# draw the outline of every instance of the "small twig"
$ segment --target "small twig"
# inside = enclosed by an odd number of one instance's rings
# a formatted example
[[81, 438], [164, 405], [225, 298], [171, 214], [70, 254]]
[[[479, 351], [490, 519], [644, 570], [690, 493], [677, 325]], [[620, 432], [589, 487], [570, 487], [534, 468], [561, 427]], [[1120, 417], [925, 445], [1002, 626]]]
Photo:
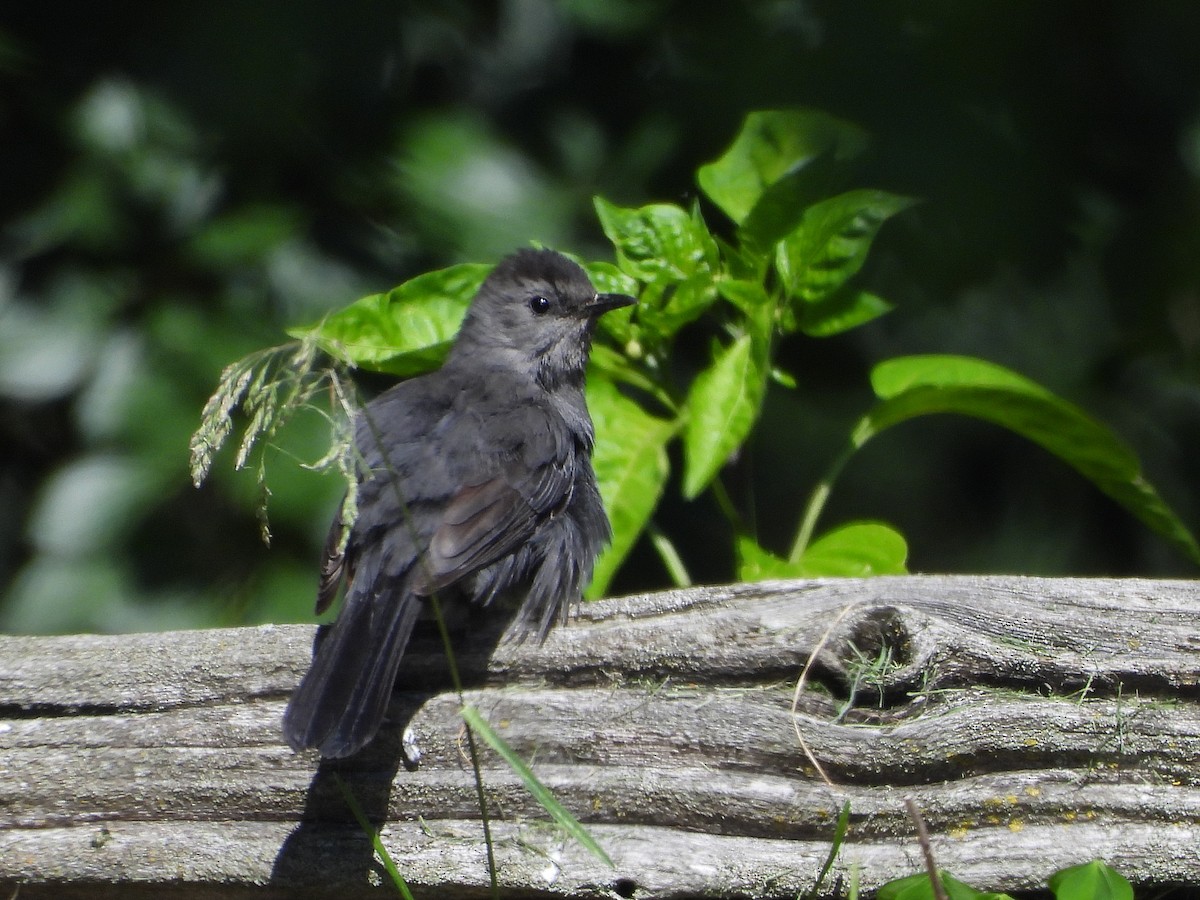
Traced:
[[920, 846], [931, 885], [935, 900], [949, 900], [939, 873], [933, 853], [929, 834], [923, 818], [915, 802], [910, 798], [906, 798], [905, 803], [906, 810], [916, 829], [919, 846]]
[[833, 783], [808, 746], [797, 722], [799, 700], [807, 681], [808, 675], [817, 657], [841, 620], [858, 604], [852, 603], [842, 609], [821, 636], [808, 658], [795, 687], [791, 708], [791, 716], [793, 728], [802, 750], [822, 779], [830, 787]]

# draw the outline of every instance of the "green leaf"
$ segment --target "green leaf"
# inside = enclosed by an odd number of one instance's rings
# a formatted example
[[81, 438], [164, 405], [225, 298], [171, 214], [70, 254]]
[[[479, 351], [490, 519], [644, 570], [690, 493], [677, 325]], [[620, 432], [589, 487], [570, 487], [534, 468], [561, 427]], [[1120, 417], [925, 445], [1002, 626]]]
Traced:
[[798, 309], [799, 321], [795, 324], [809, 337], [829, 337], [846, 332], [869, 322], [889, 312], [894, 308], [892, 304], [870, 292], [853, 290], [840, 290], [829, 296], [812, 304], [804, 304]]
[[738, 235], [742, 243], [758, 256], [769, 258], [774, 244], [798, 226], [807, 208], [821, 199], [836, 193], [846, 166], [829, 152], [823, 152], [805, 161], [800, 167], [785, 175], [765, 190], [738, 228]]
[[1061, 870], [1051, 876], [1048, 883], [1057, 900], [1133, 900], [1134, 892], [1129, 882], [1118, 872], [1098, 859], [1087, 863]]
[[525, 761], [496, 733], [482, 716], [472, 705], [462, 707], [461, 713], [467, 725], [479, 734], [503, 759], [520, 778], [531, 795], [574, 840], [608, 866], [614, 866], [611, 859], [579, 821], [570, 813], [538, 779]]
[[776, 253], [776, 265], [787, 294], [805, 303], [814, 303], [834, 293], [861, 269], [874, 237], [887, 219], [914, 204], [914, 200], [878, 190], [861, 189], [844, 193], [811, 206], [804, 212], [799, 225], [779, 243]]
[[805, 551], [799, 563], [803, 577], [865, 577], [881, 575], [907, 574], [906, 564], [908, 549], [905, 539], [899, 532], [887, 525], [875, 522], [856, 522], [838, 527], [817, 538]]
[[[596, 290], [601, 293], [617, 293], [637, 297], [641, 290], [641, 285], [636, 279], [623, 272], [615, 264], [607, 262], [587, 262], [576, 260], [583, 267]], [[609, 336], [618, 344], [624, 346], [637, 339], [639, 327], [633, 320], [633, 306], [609, 312], [599, 319], [599, 330]]]
[[1109, 429], [1072, 404], [1011, 370], [975, 358], [955, 356], [916, 356], [893, 359], [875, 366], [870, 379], [880, 401], [860, 424], [852, 440], [857, 447], [885, 429], [918, 416], [939, 413], [957, 413], [993, 422], [1029, 439], [1065, 461], [1155, 531], [1166, 538], [1192, 560], [1200, 563], [1200, 544], [1144, 477], [1135, 453]]
[[826, 533], [811, 544], [799, 561], [793, 563], [770, 553], [745, 536], [738, 537], [739, 580], [746, 581], [783, 578], [868, 577], [881, 575], [906, 574], [907, 545], [902, 535], [891, 527], [881, 523], [859, 522], [845, 525]]
[[717, 290], [710, 273], [704, 270], [660, 293], [651, 288], [644, 295], [636, 310], [637, 319], [640, 325], [651, 333], [663, 338], [672, 336], [682, 327], [700, 317], [717, 299]]
[[[879, 900], [935, 900], [935, 895], [927, 873], [920, 873], [886, 883], [880, 887], [876, 895]], [[939, 875], [949, 900], [1011, 900], [1008, 894], [979, 891], [963, 883], [944, 871], [939, 871]]]
[[747, 535], [738, 535], [735, 542], [738, 564], [738, 581], [751, 582], [776, 579], [788, 579], [802, 577], [798, 565], [776, 556], [760, 546], [753, 538]]
[[765, 341], [769, 340], [774, 324], [776, 304], [766, 290], [761, 282], [735, 279], [726, 279], [717, 284], [720, 295], [742, 312], [753, 327], [756, 338]]
[[700, 272], [708, 270], [708, 259], [714, 251], [711, 237], [702, 223], [680, 207], [669, 204], [654, 204], [637, 208], [623, 208], [610, 203], [601, 197], [596, 197], [593, 202], [603, 230], [615, 247], [619, 268], [628, 275], [646, 283], [666, 283], [685, 280]]
[[[640, 286], [637, 280], [624, 272], [614, 263], [602, 262], [580, 262], [596, 290], [601, 293], [616, 293], [637, 296]], [[602, 322], [611, 316], [610, 312], [602, 318]]]
[[462, 264], [416, 277], [386, 293], [368, 296], [328, 316], [314, 326], [288, 330], [291, 336], [301, 338], [313, 335], [321, 348], [332, 355], [362, 368], [403, 376], [419, 374], [433, 369], [443, 360], [451, 345], [472, 298], [492, 267], [484, 264]]
[[730, 456], [747, 437], [759, 413], [765, 391], [767, 366], [759, 343], [748, 333], [718, 352], [712, 366], [698, 375], [692, 384], [687, 402], [688, 418], [684, 435], [684, 464], [683, 493], [689, 499], [695, 498], [711, 481]]
[[800, 109], [752, 112], [747, 116], [739, 133], [730, 147], [719, 159], [700, 168], [697, 174], [698, 183], [703, 192], [736, 223], [742, 224], [770, 187], [801, 170], [821, 154], [827, 154], [838, 160], [846, 160], [859, 154], [866, 145], [866, 134], [862, 129], [820, 111]]
[[592, 460], [601, 494], [612, 525], [613, 537], [610, 545], [597, 560], [587, 596], [591, 598], [602, 596], [647, 523], [662, 494], [669, 472], [666, 445], [678, 428], [675, 422], [650, 415], [638, 404], [622, 395], [611, 381], [593, 376], [587, 380], [587, 403], [596, 428], [597, 440]]

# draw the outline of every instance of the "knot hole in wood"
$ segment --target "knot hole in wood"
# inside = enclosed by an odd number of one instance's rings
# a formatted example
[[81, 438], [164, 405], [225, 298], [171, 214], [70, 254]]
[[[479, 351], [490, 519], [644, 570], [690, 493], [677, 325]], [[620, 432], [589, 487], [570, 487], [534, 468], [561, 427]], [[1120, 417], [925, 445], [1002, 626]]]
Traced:
[[892, 605], [869, 606], [852, 614], [835, 643], [838, 669], [842, 679], [845, 698], [851, 706], [878, 709], [909, 703], [908, 691], [920, 675], [914, 671], [913, 645], [905, 613]]

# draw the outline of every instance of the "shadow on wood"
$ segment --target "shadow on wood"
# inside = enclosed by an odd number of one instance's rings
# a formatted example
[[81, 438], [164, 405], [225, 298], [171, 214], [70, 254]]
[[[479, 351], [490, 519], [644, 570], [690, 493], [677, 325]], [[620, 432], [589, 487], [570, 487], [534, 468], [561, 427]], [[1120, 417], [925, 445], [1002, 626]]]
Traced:
[[[914, 798], [930, 828], [939, 865], [981, 890], [1042, 889], [1053, 870], [1100, 857], [1141, 886], [1200, 881], [1200, 587], [1188, 582], [947, 577], [905, 577], [697, 588], [585, 605], [577, 620], [541, 644], [503, 645], [488, 659], [473, 658], [479, 681], [467, 697], [593, 834], [617, 864], [611, 870], [564, 837], [499, 757], [486, 751], [483, 762], [502, 892], [505, 897], [792, 897], [814, 885], [843, 803], [852, 806], [851, 832], [819, 896], [831, 897], [855, 869], [863, 890], [922, 868], [904, 800]], [[278, 730], [285, 700], [309, 662], [312, 627], [292, 626], [144, 635], [0, 639], [0, 893], [22, 897], [350, 897], [394, 894], [331, 776], [335, 770], [382, 828], [381, 837], [418, 896], [488, 896], [489, 882], [473, 776], [464, 756], [458, 697], [430, 687], [429, 672], [441, 669], [436, 646], [416, 647], [405, 661], [388, 723], [374, 746], [335, 766], [287, 749]], [[409, 721], [423, 753], [419, 771], [398, 768], [400, 732]], [[805, 692], [793, 701], [797, 676], [820, 644]], [[833, 783], [824, 782], [800, 745], [800, 736]]]

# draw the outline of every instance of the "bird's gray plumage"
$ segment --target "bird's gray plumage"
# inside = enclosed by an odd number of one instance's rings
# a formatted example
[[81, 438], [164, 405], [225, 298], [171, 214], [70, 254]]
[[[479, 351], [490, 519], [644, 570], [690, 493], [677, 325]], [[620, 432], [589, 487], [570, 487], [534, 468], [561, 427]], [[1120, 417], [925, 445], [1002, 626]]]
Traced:
[[518, 629], [540, 636], [578, 600], [610, 531], [590, 461], [594, 436], [583, 393], [585, 368], [595, 321], [605, 311], [634, 302], [621, 295], [598, 295], [580, 266], [550, 250], [522, 250], [500, 261], [476, 294], [451, 352], [441, 370], [394, 386], [370, 403], [357, 418], [355, 441], [364, 469], [358, 494], [359, 512], [341, 554], [341, 524], [335, 520], [322, 562], [317, 611], [331, 604], [342, 581], [346, 586], [343, 606], [285, 712], [284, 732], [293, 749], [316, 747], [327, 757], [349, 756], [371, 740], [381, 723], [401, 659], [415, 623], [430, 595], [461, 596], [484, 605], [500, 595], [519, 591]]

